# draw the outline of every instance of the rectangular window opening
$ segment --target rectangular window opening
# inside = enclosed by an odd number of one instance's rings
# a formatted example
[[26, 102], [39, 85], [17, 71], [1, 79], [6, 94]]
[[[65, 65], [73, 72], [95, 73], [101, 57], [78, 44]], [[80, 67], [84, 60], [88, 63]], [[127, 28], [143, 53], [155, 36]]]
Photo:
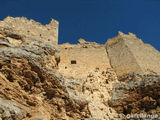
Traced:
[[71, 64], [77, 64], [76, 60], [71, 60]]

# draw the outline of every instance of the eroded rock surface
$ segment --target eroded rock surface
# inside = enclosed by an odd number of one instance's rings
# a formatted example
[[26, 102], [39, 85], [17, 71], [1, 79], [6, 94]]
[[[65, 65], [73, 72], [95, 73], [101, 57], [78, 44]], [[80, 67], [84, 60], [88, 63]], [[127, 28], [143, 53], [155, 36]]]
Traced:
[[[137, 115], [135, 114], [152, 115], [159, 116], [160, 106], [159, 102], [160, 100], [159, 92], [160, 90], [159, 88], [160, 84], [160, 77], [159, 73], [160, 71], [159, 67], [160, 67], [159, 61], [160, 55], [159, 57], [159, 52], [151, 46], [145, 44], [139, 39], [134, 35], [130, 33], [129, 35], [119, 32], [119, 35], [116, 37], [107, 41], [106, 48], [107, 46], [107, 52], [109, 56], [111, 65], [115, 71], [117, 75], [118, 79], [118, 82], [113, 83], [113, 88], [111, 91], [111, 98], [108, 102], [109, 106], [114, 108], [117, 112], [117, 113], [125, 115]], [[158, 117], [154, 118], [158, 120]], [[148, 119], [144, 117], [143, 119]]]
[[[125, 82], [117, 82], [112, 85], [114, 86], [111, 92], [112, 97], [111, 98], [108, 102], [109, 106], [114, 108], [117, 112], [117, 113], [127, 115], [143, 114], [144, 115], [155, 115], [159, 116], [160, 106], [159, 102], [160, 100], [159, 92], [160, 88], [160, 76], [158, 75], [145, 75], [133, 74], [129, 74], [131, 75], [127, 75], [127, 79], [128, 78]], [[156, 119], [158, 119], [157, 117]]]
[[[0, 33], [0, 88], [1, 86], [0, 93], [0, 100], [1, 118], [4, 120], [12, 119], [20, 120], [24, 119], [29, 120], [54, 120], [65, 119], [72, 120], [83, 118], [89, 118], [90, 115], [88, 111], [87, 104], [80, 100], [70, 96], [63, 81], [66, 79], [62, 78], [56, 76], [57, 62], [56, 57], [57, 59], [56, 52], [58, 51], [56, 45], [53, 44], [52, 41], [45, 40], [42, 38], [31, 36], [22, 32], [17, 31], [18, 28], [14, 29], [14, 27], [6, 25], [6, 20], [4, 20], [5, 23], [0, 23], [1, 28]], [[17, 25], [19, 22], [16, 20], [20, 18], [7, 18], [8, 21], [13, 21], [10, 23]], [[23, 20], [30, 22], [25, 19]]]
[[16, 18], [8, 17], [0, 22], [0, 102], [0, 120], [80, 120], [121, 120], [121, 114], [158, 114], [160, 111], [160, 97], [159, 93], [160, 89], [160, 77], [159, 73], [160, 63], [159, 64], [160, 56], [159, 52], [149, 45], [145, 44], [133, 34], [130, 32], [128, 36], [120, 31], [118, 36], [107, 41], [106, 45], [102, 45], [94, 42], [88, 42], [81, 38], [78, 42], [79, 43], [74, 45], [67, 43], [61, 45], [57, 45], [58, 39], [58, 22], [55, 20], [51, 20], [50, 24], [44, 26], [37, 22], [23, 18]]

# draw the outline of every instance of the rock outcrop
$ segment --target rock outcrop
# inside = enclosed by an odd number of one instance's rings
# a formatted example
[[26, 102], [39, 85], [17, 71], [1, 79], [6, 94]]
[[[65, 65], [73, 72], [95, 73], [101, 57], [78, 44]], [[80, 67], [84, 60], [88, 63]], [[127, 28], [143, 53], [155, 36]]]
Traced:
[[50, 23], [44, 26], [37, 22], [23, 18], [16, 18], [8, 17], [0, 22], [0, 102], [0, 120], [123, 120], [129, 114], [159, 114], [160, 110], [160, 62], [159, 64], [160, 56], [158, 51], [138, 38], [130, 32], [129, 35], [119, 32], [118, 36], [108, 40], [105, 46], [94, 42], [88, 42], [81, 38], [78, 40], [78, 44], [73, 45], [68, 43], [57, 45], [58, 41], [58, 21], [52, 19]]
[[[19, 32], [18, 29], [20, 28], [14, 28], [13, 25], [22, 24], [20, 26], [21, 30], [23, 19], [27, 22], [31, 22], [26, 19], [12, 18], [8, 17], [7, 21], [12, 21], [12, 25], [8, 25], [6, 22], [6, 19], [0, 23], [1, 28], [0, 33], [0, 88], [1, 86], [0, 93], [0, 115], [2, 120], [9, 120], [7, 119], [16, 120], [54, 120], [65, 119], [72, 120], [83, 118], [88, 118], [90, 115], [87, 106], [88, 103], [80, 98], [71, 96], [64, 83], [68, 81], [64, 78], [56, 75], [57, 63], [56, 58], [57, 58], [56, 54], [58, 51], [56, 45], [51, 41], [46, 40], [42, 38], [31, 36], [28, 34], [23, 33], [24, 31]], [[29, 26], [28, 24], [28, 29], [35, 25], [39, 24], [34, 22]], [[29, 30], [32, 32], [32, 29]], [[14, 20], [16, 23], [14, 24]]]

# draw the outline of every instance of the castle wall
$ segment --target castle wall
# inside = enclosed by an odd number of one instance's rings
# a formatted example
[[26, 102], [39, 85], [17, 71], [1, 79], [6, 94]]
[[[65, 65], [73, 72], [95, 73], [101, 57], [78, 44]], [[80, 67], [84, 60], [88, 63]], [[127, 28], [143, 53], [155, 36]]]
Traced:
[[[76, 45], [68, 45], [68, 47], [66, 46], [60, 46], [60, 54], [61, 60], [59, 64], [59, 72], [63, 74], [63, 75], [67, 77], [80, 78], [86, 78], [90, 71], [96, 70], [94, 69], [98, 68], [96, 69], [102, 68], [107, 69], [105, 68], [110, 68], [110, 65], [109, 60], [107, 56], [106, 51], [104, 47], [104, 46], [99, 47], [95, 48], [94, 47], [84, 48], [80, 46]], [[75, 60], [76, 62], [76, 63], [74, 62]], [[72, 62], [73, 60], [73, 64]]]
[[14, 31], [15, 31], [21, 35], [23, 35], [29, 37], [40, 39], [44, 39], [45, 40], [50, 41], [54, 44], [57, 45], [58, 43], [58, 28], [59, 24], [57, 20], [51, 19], [50, 23], [46, 25], [41, 25], [40, 23], [36, 22], [33, 20], [29, 20], [23, 17], [18, 17], [14, 18], [12, 17], [8, 17], [6, 18], [2, 21], [0, 21], [1, 22], [1, 26], [4, 27], [4, 26], [10, 28], [14, 29]]

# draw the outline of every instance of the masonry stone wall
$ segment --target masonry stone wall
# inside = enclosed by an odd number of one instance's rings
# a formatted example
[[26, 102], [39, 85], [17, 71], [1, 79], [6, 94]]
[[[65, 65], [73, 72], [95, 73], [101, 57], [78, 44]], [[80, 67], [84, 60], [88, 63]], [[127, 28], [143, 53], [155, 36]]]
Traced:
[[160, 55], [158, 51], [150, 45], [146, 44], [144, 44], [142, 40], [138, 39], [134, 34], [130, 33], [128, 35], [121, 32], [118, 33], [120, 34], [116, 37], [108, 40], [106, 44], [106, 48], [110, 61], [111, 65], [114, 69], [116, 72], [118, 76], [122, 76], [122, 75], [130, 73], [147, 74], [159, 74], [160, 72]]
[[[102, 68], [110, 68], [110, 65], [109, 60], [107, 56], [105, 48], [103, 45], [99, 45], [99, 47], [97, 43], [96, 47], [90, 46], [88, 43], [85, 47], [84, 43], [83, 45], [78, 45], [62, 44], [64, 45], [59, 45], [60, 53], [59, 52], [61, 60], [59, 64], [59, 72], [63, 74], [64, 76], [76, 78], [86, 78], [90, 71], [91, 71], [97, 68], [97, 69]], [[71, 63], [73, 62], [71, 61], [76, 61], [76, 64], [75, 62]], [[91, 47], [87, 47], [87, 45], [89, 46]]]
[[49, 24], [45, 25], [41, 25], [40, 23], [36, 22], [35, 21], [31, 19], [31, 20], [26, 19], [28, 18], [22, 17], [18, 17], [14, 18], [12, 17], [8, 17], [6, 18], [2, 21], [0, 21], [0, 27], [2, 27], [6, 29], [13, 29], [15, 32], [28, 37], [36, 38], [45, 40], [50, 41], [54, 44], [58, 44], [58, 30], [59, 22], [53, 19], [51, 19]]

